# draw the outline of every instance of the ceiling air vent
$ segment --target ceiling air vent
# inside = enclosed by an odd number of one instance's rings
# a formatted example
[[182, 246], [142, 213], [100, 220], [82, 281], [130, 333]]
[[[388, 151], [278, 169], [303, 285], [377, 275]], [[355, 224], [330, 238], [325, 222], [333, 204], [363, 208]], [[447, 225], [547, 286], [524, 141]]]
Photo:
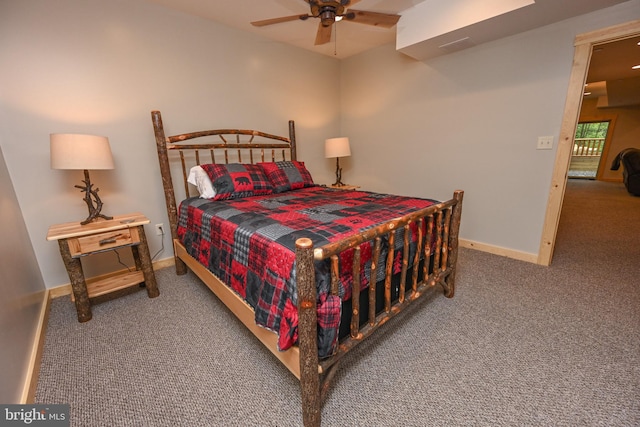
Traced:
[[444, 50], [448, 52], [454, 52], [462, 50], [476, 45], [471, 41], [470, 37], [466, 37], [459, 39], [439, 46], [439, 48]]

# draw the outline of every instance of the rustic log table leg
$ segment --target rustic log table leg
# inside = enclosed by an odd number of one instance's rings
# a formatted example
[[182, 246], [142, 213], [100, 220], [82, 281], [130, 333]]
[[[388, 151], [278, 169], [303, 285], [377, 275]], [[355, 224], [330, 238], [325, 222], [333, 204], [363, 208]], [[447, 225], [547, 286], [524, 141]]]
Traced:
[[91, 304], [89, 299], [85, 280], [80, 259], [72, 257], [69, 248], [67, 239], [58, 240], [61, 255], [69, 276], [74, 296], [77, 313], [78, 322], [85, 322], [92, 319]]
[[143, 272], [147, 292], [149, 297], [152, 298], [159, 296], [159, 292], [154, 272], [153, 271], [152, 262], [144, 229], [143, 225], [138, 226], [138, 230], [140, 241], [140, 245], [134, 246], [132, 248], [133, 253], [136, 264]]

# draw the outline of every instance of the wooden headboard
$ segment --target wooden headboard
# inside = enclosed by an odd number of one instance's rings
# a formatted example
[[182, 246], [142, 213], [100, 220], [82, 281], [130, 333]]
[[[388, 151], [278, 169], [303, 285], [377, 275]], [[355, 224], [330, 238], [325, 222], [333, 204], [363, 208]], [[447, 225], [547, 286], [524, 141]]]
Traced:
[[173, 183], [171, 168], [171, 152], [176, 153], [175, 158], [180, 160], [185, 197], [190, 197], [190, 189], [187, 179], [190, 168], [197, 165], [208, 163], [243, 163], [272, 162], [284, 160], [297, 160], [294, 121], [289, 121], [289, 137], [279, 136], [255, 130], [231, 129], [203, 130], [170, 136], [166, 136], [160, 111], [151, 111], [159, 161], [171, 231], [173, 240], [177, 238], [177, 221], [176, 188]]

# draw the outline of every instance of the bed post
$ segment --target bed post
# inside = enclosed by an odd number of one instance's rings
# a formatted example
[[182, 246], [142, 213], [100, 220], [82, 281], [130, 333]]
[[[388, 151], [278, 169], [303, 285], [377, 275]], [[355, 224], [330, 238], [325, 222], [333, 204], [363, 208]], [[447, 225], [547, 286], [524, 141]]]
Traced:
[[[166, 145], [166, 140], [160, 111], [153, 110], [151, 113], [155, 136], [156, 141], [156, 145], [162, 178], [166, 204], [171, 233], [172, 242], [177, 239], [177, 212], [176, 203]], [[174, 247], [174, 253], [176, 272], [179, 276], [187, 273], [186, 264], [176, 256]]]
[[459, 231], [461, 220], [462, 203], [464, 192], [461, 190], [455, 190], [453, 197], [456, 202], [452, 209], [451, 227], [449, 237], [449, 246], [448, 267], [451, 268], [451, 272], [446, 279], [447, 287], [448, 290], [445, 290], [445, 296], [449, 298], [454, 297], [455, 287], [455, 278], [458, 253], [458, 245]]
[[289, 120], [289, 136], [291, 147], [291, 160], [293, 161], [297, 160], [296, 142], [295, 133], [295, 125], [293, 120]]
[[315, 279], [313, 244], [309, 238], [301, 238], [296, 241], [296, 274], [298, 294], [298, 311], [299, 319], [298, 323], [300, 363], [300, 374], [303, 420], [304, 427], [319, 427], [321, 419], [321, 402], [319, 380], [319, 364], [317, 334], [317, 295]]

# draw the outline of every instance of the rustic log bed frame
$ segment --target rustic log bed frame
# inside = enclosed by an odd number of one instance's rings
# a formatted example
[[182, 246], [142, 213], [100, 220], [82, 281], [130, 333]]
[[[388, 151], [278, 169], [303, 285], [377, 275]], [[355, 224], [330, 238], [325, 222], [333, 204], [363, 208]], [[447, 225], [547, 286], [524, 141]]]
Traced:
[[[342, 358], [350, 350], [424, 294], [427, 289], [440, 283], [446, 297], [453, 297], [454, 291], [463, 190], [455, 191], [452, 199], [406, 215], [337, 242], [314, 249], [311, 239], [303, 238], [296, 240], [296, 257], [299, 321], [299, 344], [285, 351], [277, 350], [277, 334], [255, 325], [253, 309], [232, 290], [223, 283], [205, 267], [189, 255], [177, 237], [178, 216], [169, 155], [169, 151], [179, 151], [185, 195], [190, 195], [187, 173], [191, 166], [202, 164], [200, 154], [209, 155], [212, 163], [222, 156], [225, 163], [243, 162], [242, 153], [248, 160], [243, 163], [286, 160], [296, 160], [295, 122], [289, 121], [289, 138], [253, 130], [225, 129], [200, 131], [166, 137], [160, 111], [151, 111], [152, 118], [175, 256], [176, 271], [178, 275], [185, 274], [188, 266], [245, 325], [301, 382], [303, 422], [305, 426], [320, 426], [322, 400]], [[332, 276], [332, 291], [336, 296], [338, 291], [339, 253], [354, 247], [353, 295], [350, 335], [342, 339], [335, 355], [321, 360], [318, 356], [317, 333], [316, 293], [314, 261], [330, 259]], [[375, 313], [375, 280], [369, 287], [369, 303], [368, 323], [360, 326], [359, 315], [360, 275], [360, 244], [371, 241], [374, 248], [371, 277], [375, 277], [382, 237], [386, 235], [392, 248], [396, 230], [404, 227], [403, 260], [398, 300], [391, 301], [391, 266], [395, 250], [388, 250], [384, 284], [384, 311]], [[409, 226], [412, 221], [422, 225], [426, 222], [426, 235], [418, 234], [416, 258], [422, 252], [427, 260], [433, 258], [433, 268], [425, 267], [421, 279], [417, 261], [408, 272]], [[185, 143], [195, 138], [218, 138], [215, 142]], [[409, 289], [404, 289], [408, 273], [411, 285]], [[187, 159], [196, 161], [187, 167]], [[435, 242], [435, 246], [427, 244], [422, 242]]]

